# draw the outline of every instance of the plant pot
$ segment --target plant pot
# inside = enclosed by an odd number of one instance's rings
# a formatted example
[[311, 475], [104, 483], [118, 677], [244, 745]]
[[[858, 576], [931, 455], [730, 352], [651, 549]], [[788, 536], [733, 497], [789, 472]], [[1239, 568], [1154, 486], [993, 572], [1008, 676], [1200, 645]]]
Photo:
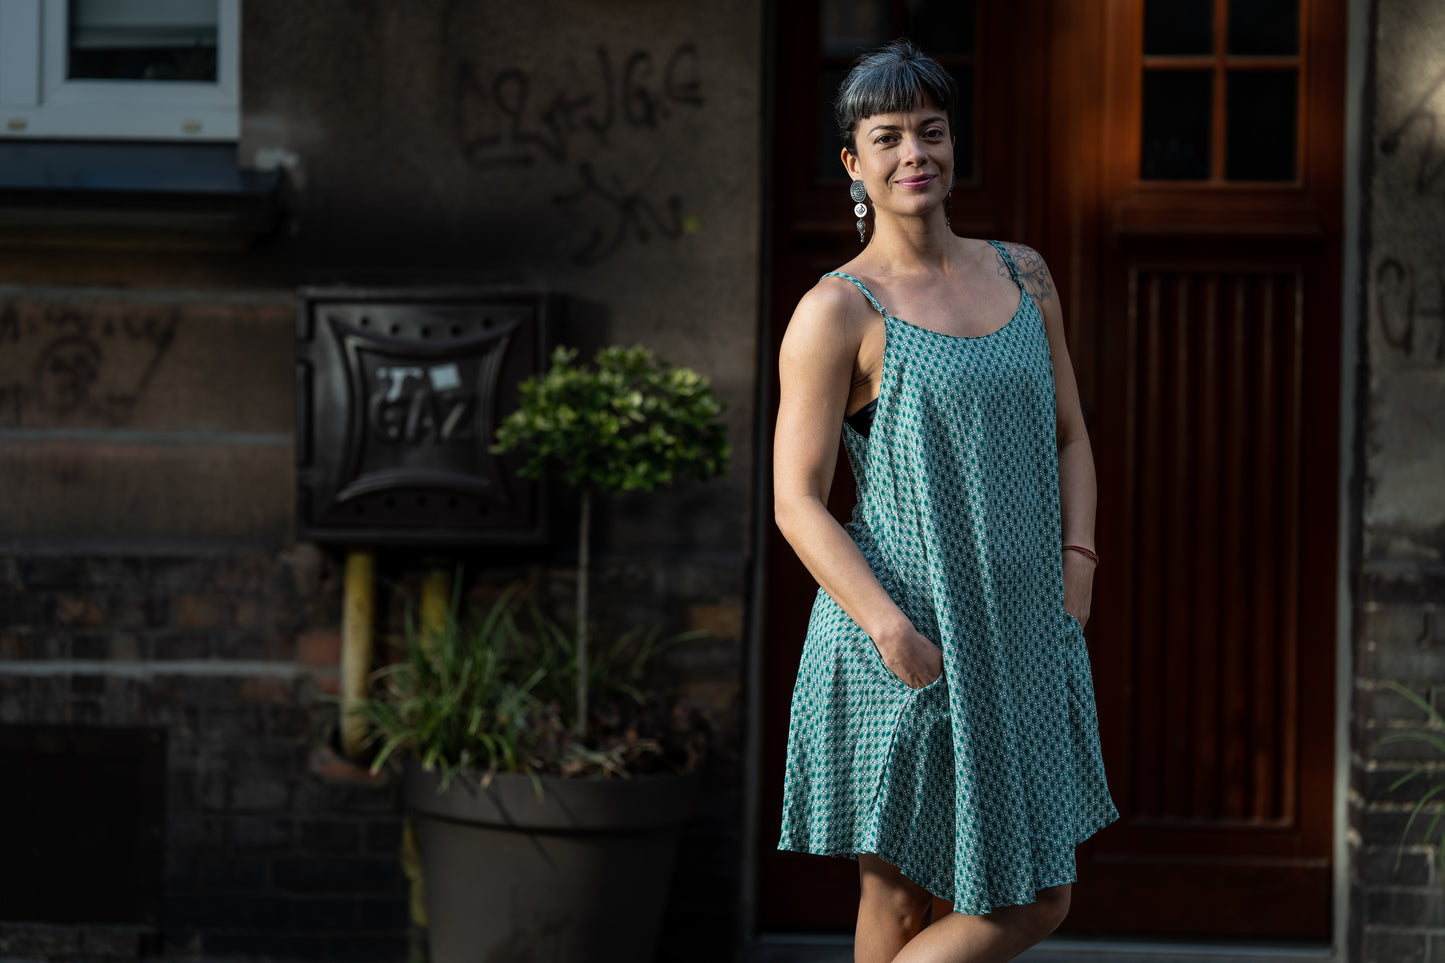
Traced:
[[541, 778], [542, 797], [530, 777], [498, 773], [484, 790], [476, 774], [463, 773], [442, 793], [436, 792], [441, 779], [412, 762], [406, 770], [406, 796], [417, 836], [425, 882], [431, 963], [580, 963], [615, 960], [652, 961], [681, 829], [692, 816], [699, 784], [696, 776], [646, 776], [620, 780]]

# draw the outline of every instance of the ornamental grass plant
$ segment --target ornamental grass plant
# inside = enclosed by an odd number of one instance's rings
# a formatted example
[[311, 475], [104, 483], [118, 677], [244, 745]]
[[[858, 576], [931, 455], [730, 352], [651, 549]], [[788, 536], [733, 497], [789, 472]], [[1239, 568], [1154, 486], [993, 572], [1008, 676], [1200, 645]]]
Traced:
[[1402, 854], [1412, 826], [1433, 802], [1436, 808], [1424, 832], [1423, 841], [1431, 847], [1430, 851], [1437, 873], [1445, 866], [1445, 828], [1441, 825], [1445, 817], [1445, 807], [1441, 807], [1441, 794], [1445, 792], [1445, 770], [1440, 766], [1445, 760], [1445, 720], [1431, 703], [1404, 685], [1388, 680], [1384, 685], [1424, 712], [1427, 728], [1391, 733], [1381, 738], [1376, 746], [1399, 743], [1414, 744], [1432, 751], [1436, 757], [1429, 763], [1418, 765], [1394, 781], [1387, 791], [1392, 792], [1418, 779], [1423, 779], [1423, 785], [1416, 797], [1401, 835], [1399, 850]]
[[378, 772], [400, 751], [429, 771], [439, 771], [442, 789], [461, 773], [479, 773], [484, 785], [496, 772], [542, 775], [607, 777], [695, 769], [708, 739], [708, 722], [696, 705], [686, 700], [666, 699], [647, 688], [648, 671], [657, 656], [673, 646], [704, 637], [702, 633], [684, 633], [663, 639], [655, 628], [628, 630], [601, 647], [589, 666], [592, 720], [585, 740], [572, 717], [576, 687], [576, 638], [534, 605], [522, 606], [515, 590], [508, 590], [487, 609], [470, 618], [459, 615], [455, 604], [442, 623], [429, 629], [407, 617], [398, 660], [372, 674], [372, 696], [358, 707], [378, 746], [371, 769]]
[[513, 593], [508, 591], [476, 622], [464, 628], [453, 607], [441, 624], [424, 630], [410, 612], [406, 618], [399, 660], [376, 671], [372, 677], [372, 696], [357, 707], [379, 745], [371, 770], [377, 773], [399, 749], [414, 758], [425, 770], [440, 770], [443, 787], [463, 770], [533, 773], [535, 749], [541, 735], [536, 724], [541, 717], [541, 705], [533, 691], [546, 675], [542, 667], [523, 672], [515, 622]]

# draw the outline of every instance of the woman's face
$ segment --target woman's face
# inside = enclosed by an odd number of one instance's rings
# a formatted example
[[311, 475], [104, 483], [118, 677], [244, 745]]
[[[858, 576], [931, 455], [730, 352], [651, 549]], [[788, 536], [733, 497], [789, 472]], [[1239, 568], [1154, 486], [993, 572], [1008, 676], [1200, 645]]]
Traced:
[[904, 215], [918, 215], [940, 204], [949, 191], [953, 170], [953, 138], [945, 112], [938, 109], [931, 99], [920, 98], [910, 110], [876, 115], [860, 120], [855, 129], [856, 153], [843, 149], [842, 160], [851, 178], [863, 180], [871, 203], [878, 209]]

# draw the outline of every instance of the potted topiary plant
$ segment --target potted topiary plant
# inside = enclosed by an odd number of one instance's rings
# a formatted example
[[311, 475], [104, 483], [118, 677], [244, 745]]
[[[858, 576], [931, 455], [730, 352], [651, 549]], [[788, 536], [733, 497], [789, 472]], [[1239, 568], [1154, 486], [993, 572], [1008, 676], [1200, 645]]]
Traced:
[[526, 620], [507, 596], [470, 627], [454, 616], [438, 632], [408, 631], [405, 659], [378, 674], [376, 696], [362, 709], [383, 741], [377, 767], [398, 749], [407, 755], [406, 794], [421, 851], [432, 961], [652, 959], [679, 833], [692, 812], [697, 777], [676, 771], [696, 764], [701, 736], [695, 715], [645, 689], [646, 667], [660, 651], [688, 636], [661, 640], [656, 626], [639, 626], [598, 647], [593, 643], [588, 609], [592, 495], [651, 490], [688, 478], [707, 479], [722, 474], [729, 451], [719, 403], [705, 378], [690, 370], [661, 363], [642, 347], [602, 349], [593, 370], [576, 364], [576, 351], [559, 347], [548, 372], [523, 383], [519, 407], [501, 423], [493, 450], [523, 456], [522, 474], [535, 478], [551, 470], [580, 493], [576, 629], [569, 631], [535, 609]]

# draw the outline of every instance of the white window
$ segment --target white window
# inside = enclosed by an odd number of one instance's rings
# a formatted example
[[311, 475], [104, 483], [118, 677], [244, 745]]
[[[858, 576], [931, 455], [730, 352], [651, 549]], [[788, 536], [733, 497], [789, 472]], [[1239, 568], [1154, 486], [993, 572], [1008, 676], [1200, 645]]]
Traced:
[[239, 0], [0, 0], [0, 138], [53, 138], [235, 141], [239, 132]]

